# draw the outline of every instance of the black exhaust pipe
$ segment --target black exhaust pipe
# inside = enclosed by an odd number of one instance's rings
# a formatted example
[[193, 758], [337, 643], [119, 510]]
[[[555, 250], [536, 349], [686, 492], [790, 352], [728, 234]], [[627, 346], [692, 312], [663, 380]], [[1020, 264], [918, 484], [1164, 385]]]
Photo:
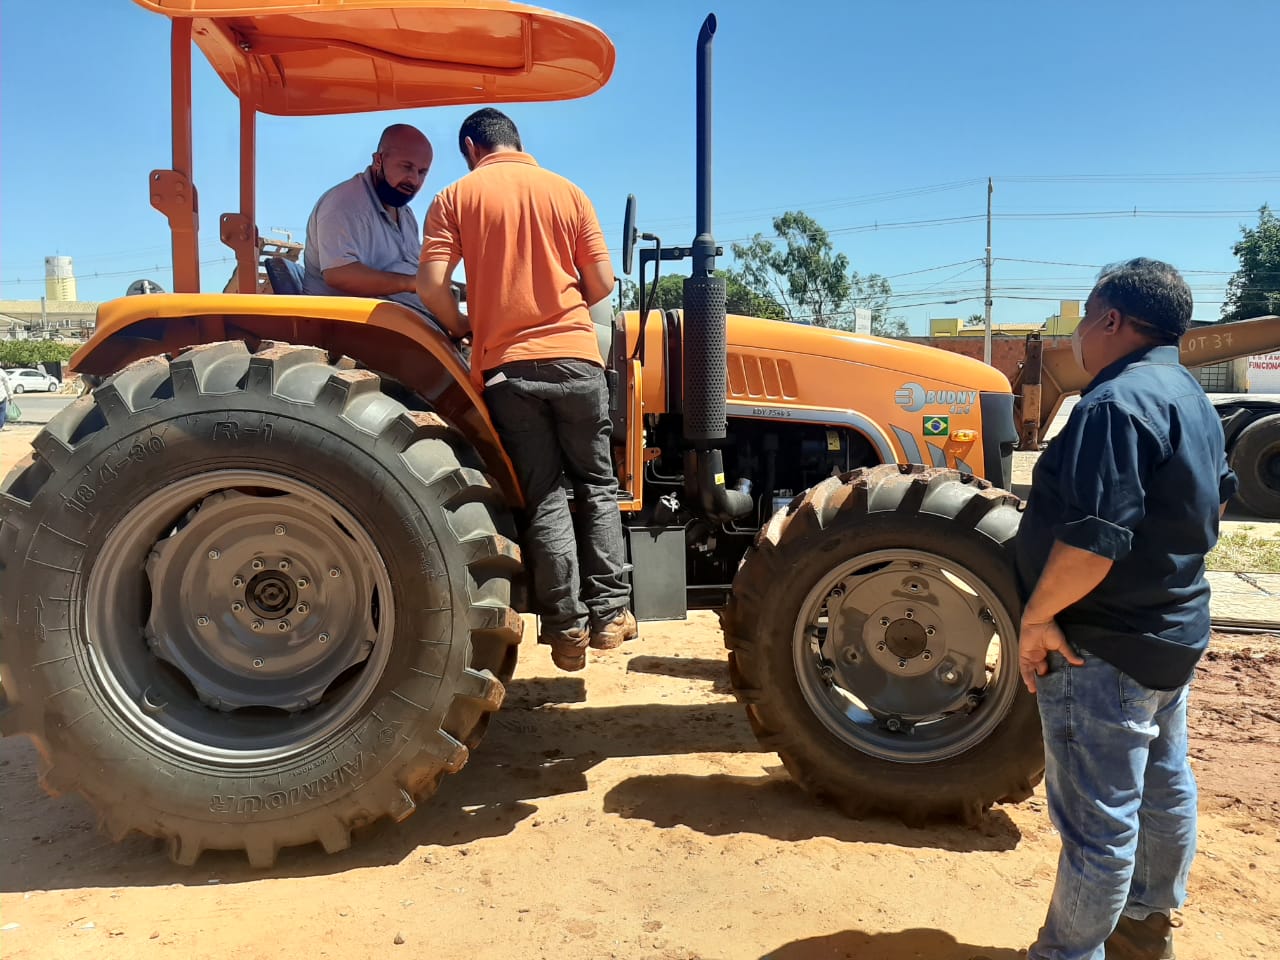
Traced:
[[749, 513], [754, 503], [748, 495], [726, 488], [722, 449], [727, 436], [726, 387], [726, 281], [714, 276], [716, 248], [711, 225], [711, 171], [712, 41], [716, 28], [716, 16], [709, 14], [698, 35], [696, 66], [696, 236], [692, 245], [693, 274], [683, 284], [684, 345], [683, 386], [683, 435], [688, 448], [685, 457], [685, 495], [709, 520], [724, 523]]

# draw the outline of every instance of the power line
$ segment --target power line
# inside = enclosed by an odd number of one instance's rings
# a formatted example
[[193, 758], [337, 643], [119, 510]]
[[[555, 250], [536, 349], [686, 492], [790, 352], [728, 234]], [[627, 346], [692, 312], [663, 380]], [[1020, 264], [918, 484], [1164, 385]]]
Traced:
[[884, 279], [888, 280], [946, 269], [952, 267], [981, 262], [983, 258], [970, 258], [970, 259], [942, 265], [910, 271], [902, 273], [884, 276]]
[[[842, 198], [802, 202], [780, 203], [762, 208], [731, 210], [716, 217], [718, 223], [739, 222], [767, 217], [771, 220], [778, 215], [778, 210], [823, 210], [875, 204], [953, 190], [982, 183], [981, 177], [913, 187], [878, 193]], [[646, 221], [647, 227], [664, 227], [693, 226], [694, 220], [691, 216], [658, 220]], [[621, 229], [623, 224], [611, 221], [606, 225], [610, 228]]]
[[[995, 220], [1047, 221], [1066, 220], [1163, 218], [1170, 219], [1197, 219], [1228, 218], [1255, 214], [1253, 210], [1144, 210], [1136, 207], [1126, 210], [1083, 211], [1031, 211], [1027, 212], [1009, 211], [992, 215]], [[912, 220], [879, 222], [827, 229], [818, 232], [798, 234], [808, 240], [820, 239], [822, 234], [831, 235], [898, 229], [914, 229], [981, 221], [985, 221], [986, 214]], [[720, 242], [727, 244], [750, 242], [755, 239], [755, 235]], [[766, 238], [771, 242], [778, 242], [781, 238]]]
[[1159, 183], [1214, 182], [1245, 183], [1280, 181], [1280, 171], [1252, 171], [1236, 173], [1226, 172], [1151, 174], [1069, 174], [1047, 175], [1012, 175], [994, 177], [996, 181], [1016, 183], [1065, 182], [1098, 183]]
[[[150, 271], [172, 271], [172, 264], [161, 265], [155, 264], [116, 271], [85, 273], [77, 272], [73, 278], [78, 281], [93, 279], [107, 279], [133, 275]], [[0, 284], [43, 284], [47, 278], [39, 278], [28, 280], [18, 279], [0, 280]], [[200, 261], [201, 266], [215, 265], [235, 262], [235, 257], [225, 257]]]

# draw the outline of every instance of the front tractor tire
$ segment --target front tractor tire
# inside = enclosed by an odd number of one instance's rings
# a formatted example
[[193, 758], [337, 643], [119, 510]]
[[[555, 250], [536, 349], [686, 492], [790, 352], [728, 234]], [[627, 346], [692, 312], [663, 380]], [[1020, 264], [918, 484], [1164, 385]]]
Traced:
[[338, 370], [320, 349], [268, 344], [253, 354], [240, 342], [222, 342], [132, 364], [71, 404], [34, 440], [32, 455], [13, 469], [0, 489], [0, 733], [29, 735], [40, 749], [42, 784], [54, 794], [75, 790], [87, 797], [113, 840], [136, 831], [166, 839], [174, 860], [192, 865], [204, 849], [243, 849], [254, 866], [268, 866], [283, 847], [319, 842], [329, 853], [347, 848], [354, 828], [386, 816], [400, 820], [476, 747], [514, 669], [521, 622], [510, 607], [512, 582], [521, 569], [510, 518], [474, 452], [433, 413], [407, 410], [369, 371]]
[[1017, 667], [1017, 630], [1021, 609], [1011, 550], [1020, 519], [1019, 500], [981, 480], [952, 471], [890, 465], [866, 469], [823, 481], [773, 516], [743, 560], [723, 619], [734, 688], [762, 745], [778, 753], [791, 776], [803, 787], [856, 817], [886, 815], [914, 826], [940, 819], [974, 824], [993, 803], [1024, 800], [1044, 773], [1043, 748], [1036, 700], [1022, 686]]

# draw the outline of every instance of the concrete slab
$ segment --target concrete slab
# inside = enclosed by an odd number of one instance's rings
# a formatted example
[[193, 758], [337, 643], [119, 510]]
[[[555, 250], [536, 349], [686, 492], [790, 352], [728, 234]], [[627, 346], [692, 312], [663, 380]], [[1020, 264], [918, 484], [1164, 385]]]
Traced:
[[1211, 614], [1216, 622], [1244, 624], [1267, 623], [1280, 624], [1280, 574], [1260, 574], [1217, 572], [1209, 572], [1207, 576], [1212, 590], [1211, 603]]

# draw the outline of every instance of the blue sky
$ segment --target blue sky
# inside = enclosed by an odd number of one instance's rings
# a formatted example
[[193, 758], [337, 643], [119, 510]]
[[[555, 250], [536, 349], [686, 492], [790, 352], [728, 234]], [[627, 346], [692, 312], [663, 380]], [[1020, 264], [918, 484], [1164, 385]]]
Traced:
[[[618, 48], [611, 84], [584, 101], [507, 107], [537, 160], [577, 181], [594, 200], [611, 247], [619, 247], [624, 197], [638, 196], [641, 228], [686, 245], [693, 235], [693, 46], [704, 13], [716, 11], [715, 69], [714, 228], [721, 244], [769, 231], [773, 215], [800, 208], [818, 219], [858, 270], [892, 277], [895, 311], [922, 332], [928, 317], [980, 313], [986, 177], [995, 177], [995, 322], [1032, 322], [1056, 311], [1056, 298], [1085, 295], [1099, 264], [1135, 255], [1160, 256], [1188, 272], [1200, 320], [1217, 318], [1241, 225], [1253, 223], [1262, 202], [1280, 203], [1280, 125], [1275, 122], [1273, 65], [1263, 52], [1280, 27], [1280, 6], [1272, 0], [1073, 2], [882, 0], [846, 2], [735, 0], [715, 7], [674, 0], [623, 3], [564, 0], [555, 7], [602, 26]], [[146, 172], [169, 164], [167, 21], [123, 0], [4, 0], [0, 40], [0, 298], [37, 298], [43, 293], [43, 256], [72, 255], [83, 300], [118, 297], [132, 279], [147, 277], [171, 288], [165, 219], [148, 205]], [[437, 161], [414, 207], [422, 219], [434, 191], [466, 172], [453, 144], [464, 108], [326, 118], [262, 118], [259, 125], [259, 228], [289, 228], [299, 240], [316, 196], [366, 165], [380, 128], [391, 121], [414, 122], [437, 143]], [[220, 289], [231, 271], [230, 252], [217, 242], [217, 215], [236, 208], [236, 101], [196, 54], [196, 181], [200, 191], [204, 288]]]

